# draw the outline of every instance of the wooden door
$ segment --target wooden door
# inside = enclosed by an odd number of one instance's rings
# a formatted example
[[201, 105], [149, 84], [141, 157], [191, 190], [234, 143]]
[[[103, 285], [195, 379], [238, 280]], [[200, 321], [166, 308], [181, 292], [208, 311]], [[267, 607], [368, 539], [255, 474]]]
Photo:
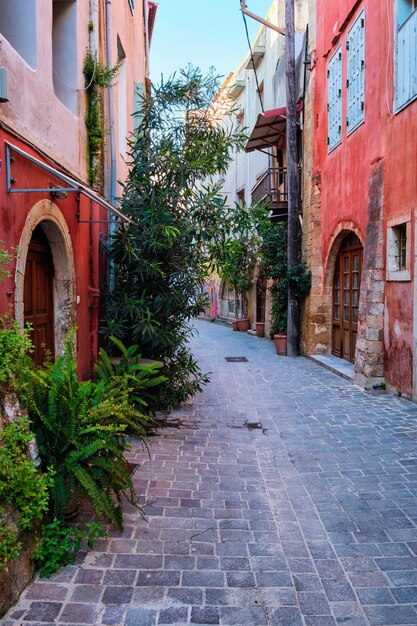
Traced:
[[266, 297], [266, 280], [262, 279], [258, 279], [256, 286], [256, 322], [265, 322]]
[[32, 356], [36, 364], [40, 366], [44, 363], [47, 352], [54, 356], [54, 327], [53, 304], [53, 266], [52, 257], [48, 242], [41, 228], [37, 227], [34, 232], [29, 246], [26, 264], [24, 284], [24, 321], [32, 325], [32, 332], [31, 336], [34, 347], [34, 352]]
[[332, 353], [354, 363], [358, 324], [360, 289], [363, 249], [358, 238], [352, 234], [345, 240], [339, 253], [333, 284], [333, 346]]

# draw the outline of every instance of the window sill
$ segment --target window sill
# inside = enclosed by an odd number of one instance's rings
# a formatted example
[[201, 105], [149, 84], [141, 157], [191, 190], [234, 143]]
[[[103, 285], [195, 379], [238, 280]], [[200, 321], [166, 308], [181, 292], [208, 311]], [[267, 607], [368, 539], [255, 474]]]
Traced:
[[411, 277], [410, 270], [402, 270], [400, 271], [387, 271], [387, 273], [386, 280], [392, 282], [407, 282], [411, 281]]

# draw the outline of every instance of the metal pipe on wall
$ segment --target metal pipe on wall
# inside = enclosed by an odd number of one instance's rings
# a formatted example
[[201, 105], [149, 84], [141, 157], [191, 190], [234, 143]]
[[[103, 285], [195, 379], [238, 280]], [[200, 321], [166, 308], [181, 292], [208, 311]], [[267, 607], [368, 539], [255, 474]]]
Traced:
[[[110, 169], [108, 183], [108, 198], [111, 204], [115, 204], [116, 192], [116, 161], [115, 138], [114, 116], [113, 99], [113, 86], [111, 85], [107, 88], [108, 104], [109, 128]], [[111, 22], [111, 0], [106, 0], [106, 7], [105, 16], [106, 24], [105, 28], [106, 34], [106, 63], [108, 67], [112, 67], [113, 65], [111, 39], [112, 35]]]
[[244, 14], [248, 16], [266, 26], [274, 30], [285, 37], [285, 30], [281, 29], [276, 25], [269, 21], [249, 11], [246, 6], [246, 0], [241, 0], [241, 9]]

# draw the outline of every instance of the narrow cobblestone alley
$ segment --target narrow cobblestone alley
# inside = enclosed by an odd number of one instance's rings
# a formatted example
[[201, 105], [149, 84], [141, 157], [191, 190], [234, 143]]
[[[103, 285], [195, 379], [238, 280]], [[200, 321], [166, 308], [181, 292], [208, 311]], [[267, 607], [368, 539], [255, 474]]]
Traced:
[[[36, 579], [1, 623], [5, 626], [108, 624], [130, 626], [152, 626], [162, 624], [199, 624], [291, 626], [378, 626], [417, 624], [417, 405], [384, 393], [368, 394], [306, 359], [290, 359], [275, 356], [273, 344], [219, 325], [197, 322], [200, 336], [192, 340], [203, 371], [212, 371], [211, 384], [193, 401], [170, 416], [171, 424], [151, 440], [150, 458], [140, 449], [135, 456], [142, 463], [134, 479], [148, 518], [144, 521], [133, 508], [126, 511], [126, 530], [101, 540], [77, 565], [66, 567], [49, 580]], [[246, 357], [248, 362], [226, 362], [225, 357]]]

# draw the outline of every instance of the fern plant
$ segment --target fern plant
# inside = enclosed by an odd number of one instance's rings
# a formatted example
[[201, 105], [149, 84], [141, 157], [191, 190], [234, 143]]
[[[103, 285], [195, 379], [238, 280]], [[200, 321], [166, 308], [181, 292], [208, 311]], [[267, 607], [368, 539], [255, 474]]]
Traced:
[[100, 349], [99, 358], [95, 370], [98, 381], [104, 381], [106, 385], [124, 386], [130, 389], [129, 398], [140, 414], [137, 419], [137, 427], [139, 436], [144, 437], [149, 429], [154, 423], [149, 414], [154, 409], [155, 401], [155, 394], [161, 384], [167, 381], [167, 377], [160, 374], [160, 369], [164, 363], [157, 361], [150, 363], [144, 363], [139, 352], [139, 346], [135, 344], [127, 347], [117, 338], [112, 336], [108, 339], [120, 353], [120, 357], [117, 362], [112, 361], [104, 349]]
[[90, 501], [99, 517], [107, 516], [118, 528], [122, 528], [122, 500], [125, 496], [131, 504], [136, 505], [135, 491], [124, 455], [130, 448], [127, 439], [127, 430], [133, 433], [142, 434], [137, 422], [143, 416], [129, 401], [130, 387], [114, 380], [110, 385], [103, 380], [78, 382], [72, 333], [66, 341], [64, 354], [44, 369], [31, 372], [31, 392], [26, 399], [34, 425], [41, 458], [54, 468], [55, 480], [50, 492], [52, 512], [61, 522], [74, 492]]

